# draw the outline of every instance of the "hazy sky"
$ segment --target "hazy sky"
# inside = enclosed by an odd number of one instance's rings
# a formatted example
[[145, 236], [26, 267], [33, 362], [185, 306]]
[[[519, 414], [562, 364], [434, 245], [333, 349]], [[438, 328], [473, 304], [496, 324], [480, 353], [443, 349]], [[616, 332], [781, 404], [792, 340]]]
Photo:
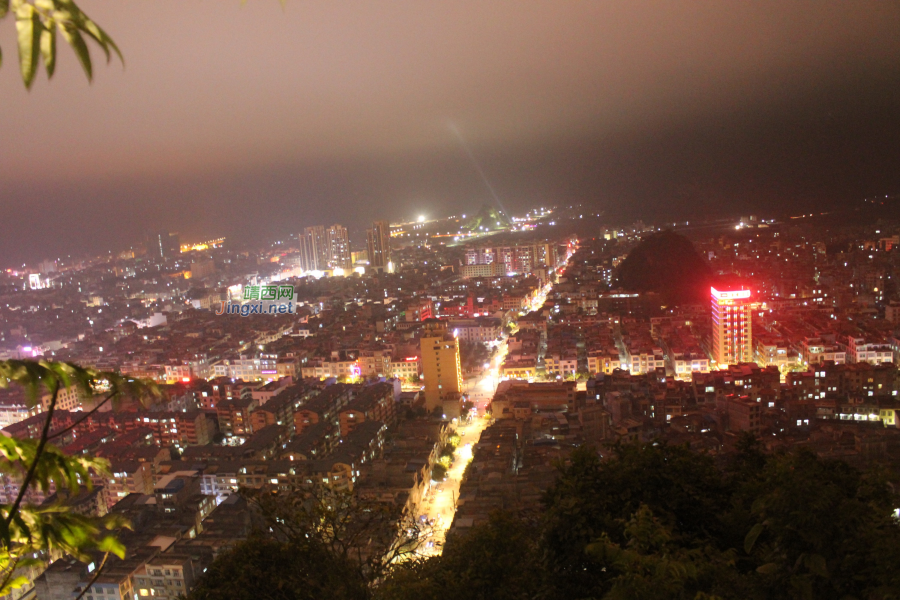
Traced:
[[490, 197], [450, 129], [454, 123], [468, 140], [505, 204], [513, 209], [540, 204], [579, 202], [652, 221], [701, 209], [722, 212], [833, 205], [870, 194], [900, 192], [900, 2], [755, 1], [599, 2], [468, 0], [354, 1], [240, 0], [81, 0], [80, 5], [118, 41], [127, 65], [104, 65], [98, 49], [94, 84], [87, 83], [69, 48], [61, 46], [56, 77], [49, 84], [42, 72], [30, 93], [24, 90], [16, 68], [13, 21], [0, 21], [0, 42], [5, 59], [0, 78], [0, 265], [89, 249], [120, 249], [154, 228], [178, 231], [187, 239], [226, 235], [260, 240], [311, 224], [341, 222], [356, 229], [375, 218], [395, 219], [475, 209]]

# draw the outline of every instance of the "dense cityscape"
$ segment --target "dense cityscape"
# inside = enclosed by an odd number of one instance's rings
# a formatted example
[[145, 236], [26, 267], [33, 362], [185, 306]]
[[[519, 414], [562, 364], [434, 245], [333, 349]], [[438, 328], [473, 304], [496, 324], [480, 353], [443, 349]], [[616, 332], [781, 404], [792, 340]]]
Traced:
[[[395, 224], [376, 220], [357, 251], [342, 226], [307, 227], [296, 236], [252, 251], [231, 252], [227, 240], [182, 245], [175, 233], [158, 234], [119, 256], [67, 264], [45, 261], [3, 274], [1, 358], [65, 361], [156, 382], [162, 395], [148, 406], [133, 398], [101, 405], [71, 389], [60, 394], [51, 420], [55, 443], [66, 454], [105, 457], [111, 470], [64, 501], [88, 514], [119, 513], [136, 525], [123, 535], [129, 557], [107, 567], [91, 588], [96, 597], [178, 597], [189, 592], [218, 553], [252, 534], [252, 513], [240, 489], [276, 491], [321, 481], [330, 488], [403, 507], [398, 515], [428, 526], [419, 553], [439, 555], [446, 538], [486, 524], [494, 510], [535, 511], [558, 475], [555, 465], [579, 446], [650, 442], [684, 445], [713, 457], [734, 452], [743, 432], [750, 432], [768, 452], [802, 447], [863, 469], [900, 459], [899, 399], [900, 293], [896, 286], [900, 232], [896, 220], [837, 227], [814, 218], [768, 219], [750, 216], [728, 221], [612, 226], [576, 207], [553, 207], [509, 217], [486, 207], [478, 215]], [[690, 263], [671, 242], [684, 240], [710, 276], [678, 299], [663, 289], [622, 288], [620, 281], [634, 261], [652, 288], [666, 259]], [[6, 435], [39, 438], [50, 396], [35, 404], [13, 386], [0, 395], [0, 422]], [[38, 598], [60, 598], [92, 581], [92, 565], [64, 559], [32, 568]], [[295, 303], [290, 314], [223, 314], [223, 304]], [[1, 501], [13, 502], [22, 478], [4, 473]], [[29, 502], [54, 502], [63, 489], [29, 489]]]
[[900, 4], [871, 1], [561, 2], [554, 0], [319, 2], [101, 2], [97, 0], [0, 0], [0, 119], [0, 567], [1, 600], [900, 600], [900, 61]]

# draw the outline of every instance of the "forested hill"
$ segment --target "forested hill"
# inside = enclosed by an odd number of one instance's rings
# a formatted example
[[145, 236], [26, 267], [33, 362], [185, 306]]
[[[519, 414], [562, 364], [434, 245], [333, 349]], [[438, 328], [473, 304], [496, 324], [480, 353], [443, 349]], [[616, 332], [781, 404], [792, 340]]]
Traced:
[[653, 234], [643, 240], [628, 255], [616, 271], [616, 279], [620, 287], [628, 291], [641, 293], [658, 292], [667, 303], [674, 304], [705, 301], [713, 276], [712, 272], [706, 261], [698, 254], [691, 241], [681, 235], [668, 230]]

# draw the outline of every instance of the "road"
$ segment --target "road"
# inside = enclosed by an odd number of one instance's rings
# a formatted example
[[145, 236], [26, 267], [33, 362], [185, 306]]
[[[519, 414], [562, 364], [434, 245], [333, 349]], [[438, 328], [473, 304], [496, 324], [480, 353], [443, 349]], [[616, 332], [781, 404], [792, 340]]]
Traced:
[[[433, 530], [422, 553], [427, 556], [440, 555], [446, 533], [453, 521], [462, 476], [468, 463], [472, 460], [473, 445], [479, 441], [482, 432], [492, 421], [486, 414], [486, 410], [499, 384], [499, 368], [506, 356], [508, 350], [505, 338], [498, 346], [498, 351], [491, 361], [489, 367], [479, 376], [465, 382], [466, 390], [469, 400], [475, 404], [475, 409], [469, 418], [464, 418], [455, 425], [460, 441], [454, 454], [452, 463], [443, 482], [436, 484], [432, 481], [432, 487], [426, 492], [421, 509], [421, 518], [433, 523]], [[529, 306], [529, 310], [538, 310], [543, 304], [552, 288], [552, 283], [549, 282], [538, 291]], [[567, 255], [560, 268], [566, 264], [575, 250], [571, 250]]]
[[460, 441], [454, 454], [452, 463], [443, 482], [439, 483], [432, 482], [432, 486], [426, 494], [421, 511], [427, 521], [433, 521], [433, 531], [422, 553], [427, 556], [437, 555], [441, 553], [446, 532], [452, 523], [456, 508], [462, 476], [468, 463], [472, 460], [472, 449], [479, 440], [482, 432], [492, 422], [486, 411], [499, 382], [498, 370], [507, 352], [505, 339], [498, 347], [498, 352], [492, 360], [491, 367], [478, 376], [465, 382], [469, 400], [475, 404], [475, 410], [469, 418], [463, 418], [455, 425]]

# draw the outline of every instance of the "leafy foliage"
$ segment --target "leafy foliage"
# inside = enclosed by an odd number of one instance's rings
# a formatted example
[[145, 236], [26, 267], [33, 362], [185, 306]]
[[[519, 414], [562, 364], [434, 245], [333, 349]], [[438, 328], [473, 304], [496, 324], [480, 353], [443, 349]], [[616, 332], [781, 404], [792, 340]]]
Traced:
[[488, 523], [447, 541], [443, 556], [396, 567], [376, 593], [380, 598], [437, 598], [449, 595], [476, 598], [512, 598], [695, 599], [900, 598], [900, 526], [891, 515], [895, 501], [881, 473], [862, 473], [841, 462], [822, 460], [807, 450], [764, 456], [753, 439], [741, 439], [738, 453], [722, 468], [706, 456], [678, 447], [656, 444], [615, 447], [610, 458], [601, 461], [591, 448], [577, 449], [546, 496], [543, 513], [537, 520], [507, 513], [496, 513]]
[[[39, 460], [36, 460], [39, 442], [32, 440], [21, 440], [0, 435], [0, 454], [5, 459], [0, 465], [0, 473], [21, 476], [33, 462], [37, 465], [34, 471], [34, 484], [46, 493], [52, 486], [56, 489], [78, 490], [81, 484], [90, 485], [90, 471], [108, 473], [108, 462], [103, 459], [83, 457], [68, 457], [50, 444], [44, 448]], [[17, 512], [8, 512], [10, 507], [2, 506], [4, 522], [0, 529], [0, 541], [8, 547], [14, 544], [33, 544], [36, 538], [40, 549], [45, 547], [41, 540], [56, 542], [69, 553], [78, 556], [84, 555], [78, 547], [69, 543], [72, 532], [52, 529], [52, 520], [68, 518], [57, 506], [41, 507], [20, 506]]]
[[446, 477], [447, 471], [447, 467], [440, 463], [436, 463], [433, 467], [431, 477], [433, 481], [439, 482], [443, 481]]
[[466, 535], [448, 540], [441, 556], [398, 566], [376, 592], [376, 597], [385, 600], [435, 600], [447, 598], [467, 598], [481, 600], [507, 600], [535, 598], [542, 585], [540, 555], [536, 530], [533, 524], [503, 512], [495, 512], [485, 525], [475, 528]]
[[295, 490], [290, 494], [263, 494], [255, 499], [270, 532], [218, 560], [192, 599], [240, 598], [246, 589], [275, 598], [370, 597], [386, 600], [434, 600], [450, 597], [509, 600], [626, 599], [739, 599], [848, 598], [884, 599], [900, 597], [900, 527], [892, 516], [894, 500], [881, 473], [861, 473], [844, 463], [820, 459], [806, 450], [764, 456], [754, 438], [740, 439], [737, 453], [724, 465], [684, 447], [659, 444], [616, 446], [604, 461], [591, 448], [577, 448], [546, 495], [540, 515], [524, 515], [498, 511], [487, 522], [448, 539], [441, 556], [423, 559], [414, 552], [398, 552], [397, 539], [422, 540], [384, 524], [395, 523], [396, 512], [334, 491]]
[[713, 570], [720, 566], [727, 567], [733, 563], [730, 553], [721, 553], [710, 547], [688, 548], [677, 543], [670, 528], [665, 526], [646, 505], [642, 504], [624, 525], [624, 543], [618, 545], [604, 532], [600, 538], [586, 547], [586, 553], [602, 567], [602, 571], [610, 573], [609, 590], [604, 597], [612, 600], [667, 599], [696, 598], [698, 584], [704, 572]]
[[470, 372], [478, 370], [482, 368], [484, 364], [490, 360], [490, 353], [485, 344], [481, 342], [460, 341], [460, 359], [462, 369], [466, 372]]
[[[54, 75], [56, 62], [57, 34], [61, 35], [74, 51], [88, 79], [93, 79], [93, 63], [85, 38], [91, 39], [98, 44], [109, 62], [114, 52], [122, 61], [121, 52], [109, 35], [92, 20], [71, 0], [0, 0], [0, 20], [11, 13], [15, 17], [20, 71], [25, 86], [30, 89], [42, 59], [49, 79]], [[0, 64], [2, 64], [2, 53], [0, 53]]]
[[284, 600], [322, 598], [347, 599], [370, 598], [376, 582], [382, 581], [393, 565], [417, 561], [420, 549], [432, 531], [404, 512], [403, 507], [334, 488], [326, 484], [309, 483], [286, 490], [241, 490], [253, 509], [260, 526], [251, 538], [218, 557], [189, 596], [189, 600], [201, 600], [275, 598]]
[[26, 492], [33, 486], [46, 493], [53, 489], [77, 492], [81, 486], [91, 487], [90, 473], [108, 473], [108, 461], [82, 456], [69, 457], [48, 442], [59, 432], [50, 432], [59, 390], [75, 386], [85, 397], [104, 396], [97, 404], [95, 410], [108, 401], [127, 395], [139, 398], [151, 397], [159, 392], [155, 387], [115, 373], [96, 371], [68, 363], [11, 360], [0, 362], [0, 388], [18, 385], [25, 390], [27, 401], [32, 405], [36, 404], [44, 393], [49, 393], [50, 400], [40, 438], [35, 440], [0, 436], [0, 472], [22, 482], [14, 503], [0, 504], [0, 596], [27, 583], [17, 572], [40, 562], [39, 555], [51, 551], [60, 551], [80, 559], [88, 559], [90, 551], [98, 551], [123, 557], [125, 549], [117, 540], [113, 532], [129, 525], [117, 515], [96, 518], [75, 514], [62, 502], [37, 506], [25, 502]]
[[548, 554], [549, 575], [558, 589], [581, 595], [596, 594], [599, 598], [608, 588], [607, 578], [598, 581], [593, 568], [593, 560], [585, 551], [588, 545], [605, 534], [614, 543], [627, 544], [626, 525], [643, 505], [648, 507], [657, 519], [672, 529], [686, 542], [704, 539], [715, 522], [709, 517], [726, 509], [728, 500], [715, 466], [708, 457], [697, 455], [683, 447], [663, 445], [653, 446], [622, 445], [613, 449], [613, 458], [602, 463], [590, 447], [579, 448], [572, 455], [571, 464], [547, 494], [544, 539]]
[[33, 405], [43, 390], [52, 394], [62, 388], [74, 386], [80, 392], [88, 396], [105, 393], [115, 397], [130, 396], [137, 398], [145, 398], [159, 395], [158, 389], [153, 385], [138, 379], [127, 377], [115, 372], [100, 371], [81, 367], [72, 363], [47, 361], [17, 360], [0, 361], [0, 388], [6, 388], [12, 385], [18, 385], [25, 390], [28, 401]]
[[869, 592], [864, 596], [885, 597], [889, 590], [900, 595], [900, 574], [895, 566], [900, 558], [900, 530], [895, 519], [891, 517], [892, 498], [880, 473], [865, 475], [841, 461], [822, 461], [809, 451], [804, 450], [770, 459], [756, 480], [741, 485], [742, 491], [750, 488], [759, 492], [742, 498], [744, 506], [748, 506], [753, 524], [745, 537], [744, 549], [750, 556], [766, 595], [773, 598], [819, 598], [860, 596], [861, 588]]
[[278, 541], [269, 537], [256, 535], [220, 555], [209, 568], [203, 578], [190, 594], [190, 600], [257, 600], [261, 599], [298, 600], [318, 600], [324, 598], [339, 600], [367, 599], [367, 586], [357, 576], [354, 566], [348, 561], [341, 561], [309, 544]]
[[452, 457], [460, 441], [460, 437], [456, 434], [452, 434], [449, 438], [445, 444], [441, 447], [440, 456], [443, 457]]
[[[421, 547], [430, 533], [430, 528], [422, 525], [395, 504], [367, 498], [322, 484], [312, 484], [293, 488], [289, 491], [247, 490], [242, 491], [264, 524], [267, 538], [300, 555], [310, 557], [322, 568], [302, 577], [310, 578], [321, 576], [316, 585], [326, 586], [325, 580], [344, 581], [344, 597], [355, 597], [355, 590], [366, 590], [370, 584], [383, 578], [392, 564], [416, 558]], [[224, 596], [192, 594], [191, 598], [227, 598], [227, 588], [222, 588]], [[217, 584], [208, 577], [203, 589], [211, 589]]]

